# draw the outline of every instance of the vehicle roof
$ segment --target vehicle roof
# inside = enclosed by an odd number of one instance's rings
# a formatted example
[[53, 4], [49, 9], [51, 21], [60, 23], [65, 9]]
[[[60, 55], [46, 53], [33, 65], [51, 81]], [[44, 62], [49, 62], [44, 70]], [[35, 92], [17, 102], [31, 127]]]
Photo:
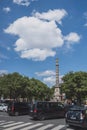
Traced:
[[33, 104], [38, 103], [60, 103], [63, 104], [61, 102], [57, 102], [51, 101], [36, 101], [34, 102], [33, 103]]
[[72, 111], [77, 110], [87, 110], [87, 108], [83, 106], [74, 106], [69, 109], [70, 110], [74, 110]]

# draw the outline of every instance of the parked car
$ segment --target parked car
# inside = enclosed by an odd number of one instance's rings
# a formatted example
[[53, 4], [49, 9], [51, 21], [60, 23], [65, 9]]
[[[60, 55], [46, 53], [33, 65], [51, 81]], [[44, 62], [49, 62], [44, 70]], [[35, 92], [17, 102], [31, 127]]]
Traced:
[[7, 111], [9, 115], [13, 115], [17, 116], [23, 114], [29, 114], [29, 112], [30, 104], [25, 102], [10, 102], [8, 106], [8, 107]]
[[64, 104], [64, 106], [66, 110], [66, 112], [70, 110], [68, 109], [71, 109], [77, 105], [68, 104]]
[[31, 106], [29, 115], [34, 119], [45, 120], [43, 119], [49, 118], [53, 118], [64, 117], [65, 115], [65, 109], [63, 104], [58, 102], [53, 102], [43, 101], [40, 101], [33, 103]]
[[67, 112], [65, 117], [66, 123], [67, 124], [71, 126], [77, 126], [82, 128], [86, 128], [87, 130], [87, 108], [83, 107], [76, 106], [71, 108], [70, 108], [68, 112]]
[[4, 111], [7, 112], [7, 108], [8, 108], [7, 104], [3, 103], [0, 103], [0, 111]]

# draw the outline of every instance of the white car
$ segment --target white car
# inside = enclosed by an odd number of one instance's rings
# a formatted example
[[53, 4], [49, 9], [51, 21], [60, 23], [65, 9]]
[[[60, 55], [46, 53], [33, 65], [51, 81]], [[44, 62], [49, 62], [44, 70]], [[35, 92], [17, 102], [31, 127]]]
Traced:
[[8, 108], [7, 104], [3, 103], [0, 103], [0, 111], [4, 111], [7, 112], [7, 108]]

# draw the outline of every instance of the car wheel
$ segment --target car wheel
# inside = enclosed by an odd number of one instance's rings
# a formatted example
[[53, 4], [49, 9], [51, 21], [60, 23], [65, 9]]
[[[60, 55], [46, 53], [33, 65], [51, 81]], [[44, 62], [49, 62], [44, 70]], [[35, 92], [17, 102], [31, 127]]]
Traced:
[[45, 115], [41, 113], [38, 115], [38, 119], [41, 120], [45, 120]]
[[3, 108], [3, 112], [6, 112], [5, 108], [4, 110]]
[[19, 112], [15, 112], [15, 116], [18, 116], [19, 114]]
[[33, 120], [37, 120], [37, 118], [36, 117], [32, 117]]

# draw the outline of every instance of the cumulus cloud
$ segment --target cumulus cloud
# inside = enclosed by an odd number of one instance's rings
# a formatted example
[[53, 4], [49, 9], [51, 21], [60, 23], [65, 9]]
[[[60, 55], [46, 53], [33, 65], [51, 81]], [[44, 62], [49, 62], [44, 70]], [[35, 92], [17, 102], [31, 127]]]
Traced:
[[46, 59], [48, 57], [54, 57], [56, 54], [55, 48], [61, 47], [63, 46], [65, 41], [66, 41], [71, 44], [71, 43], [75, 42], [74, 43], [79, 41], [80, 37], [77, 33], [71, 33], [66, 36], [63, 36], [61, 29], [58, 26], [59, 23], [62, 23], [62, 19], [67, 15], [67, 12], [63, 9], [59, 9], [57, 10], [49, 10], [49, 11], [44, 13], [34, 12], [32, 16], [30, 17], [25, 16], [21, 18], [18, 19], [11, 24], [10, 24], [8, 28], [4, 29], [4, 32], [7, 33], [11, 34], [16, 35], [19, 37], [15, 43], [15, 51], [19, 53], [21, 58], [31, 59], [37, 61], [42, 61]]
[[3, 10], [4, 11], [7, 13], [11, 11], [10, 7], [4, 7]]
[[80, 36], [76, 33], [74, 32], [69, 33], [66, 37], [65, 35], [64, 39], [67, 43], [67, 47], [70, 48], [71, 45], [79, 42], [81, 37], [82, 36]]
[[26, 58], [31, 59], [31, 57], [34, 61], [38, 61], [38, 60], [42, 61], [46, 59], [46, 57], [53, 56], [55, 55], [55, 52], [51, 50], [44, 49], [40, 49], [36, 48], [37, 49], [33, 49], [22, 51], [21, 54], [21, 58]]
[[[6, 33], [15, 34], [13, 35], [18, 35], [20, 37], [16, 42], [16, 46], [17, 46], [16, 50], [21, 50], [33, 48], [42, 48], [40, 49], [46, 48], [50, 48], [62, 46], [63, 42], [61, 31], [56, 25], [55, 22], [51, 21], [49, 22], [43, 21], [37, 18], [33, 17], [23, 17], [18, 19], [6, 29], [5, 30]], [[20, 46], [19, 44], [21, 44], [21, 48]]]
[[[42, 72], [38, 72], [34, 73], [39, 77], [42, 77], [44, 83], [48, 85], [50, 87], [55, 85], [56, 83], [56, 71], [52, 70], [47, 70]], [[62, 83], [62, 79], [63, 75], [59, 75], [59, 83]]]
[[[44, 76], [43, 81], [46, 85], [47, 83], [49, 87], [50, 85], [50, 87], [55, 85], [56, 83], [56, 79], [55, 75], [51, 75], [47, 77], [45, 77]], [[59, 83], [63, 83], [62, 79], [63, 75], [60, 75], [59, 78]]]
[[53, 21], [51, 20], [58, 22], [60, 24], [63, 22], [61, 21], [67, 14], [67, 12], [63, 9], [59, 10], [61, 9], [56, 9], [54, 10], [49, 10], [48, 12], [40, 13], [39, 12], [33, 13], [34, 16], [40, 19], [50, 20]]
[[39, 76], [46, 76], [44, 77], [49, 76], [53, 75], [54, 77], [55, 73], [55, 72], [51, 70], [45, 70], [47, 71], [40, 72], [36, 72], [36, 75]]
[[68, 42], [73, 43], [74, 42], [78, 42], [80, 40], [80, 36], [76, 33], [72, 32], [71, 33], [66, 36], [65, 35], [65, 40]]
[[49, 85], [47, 86], [51, 86], [55, 85], [56, 80], [55, 77], [56, 79], [55, 73], [56, 75], [56, 72], [52, 70], [47, 70], [42, 72], [38, 72], [34, 73], [39, 77], [42, 77], [44, 83], [47, 84]]
[[56, 81], [54, 76], [50, 76], [50, 77], [43, 78], [43, 82], [49, 85], [50, 87], [55, 85]]
[[30, 0], [13, 0], [13, 4], [14, 3], [19, 5], [28, 6], [30, 5], [30, 1], [29, 3]]

